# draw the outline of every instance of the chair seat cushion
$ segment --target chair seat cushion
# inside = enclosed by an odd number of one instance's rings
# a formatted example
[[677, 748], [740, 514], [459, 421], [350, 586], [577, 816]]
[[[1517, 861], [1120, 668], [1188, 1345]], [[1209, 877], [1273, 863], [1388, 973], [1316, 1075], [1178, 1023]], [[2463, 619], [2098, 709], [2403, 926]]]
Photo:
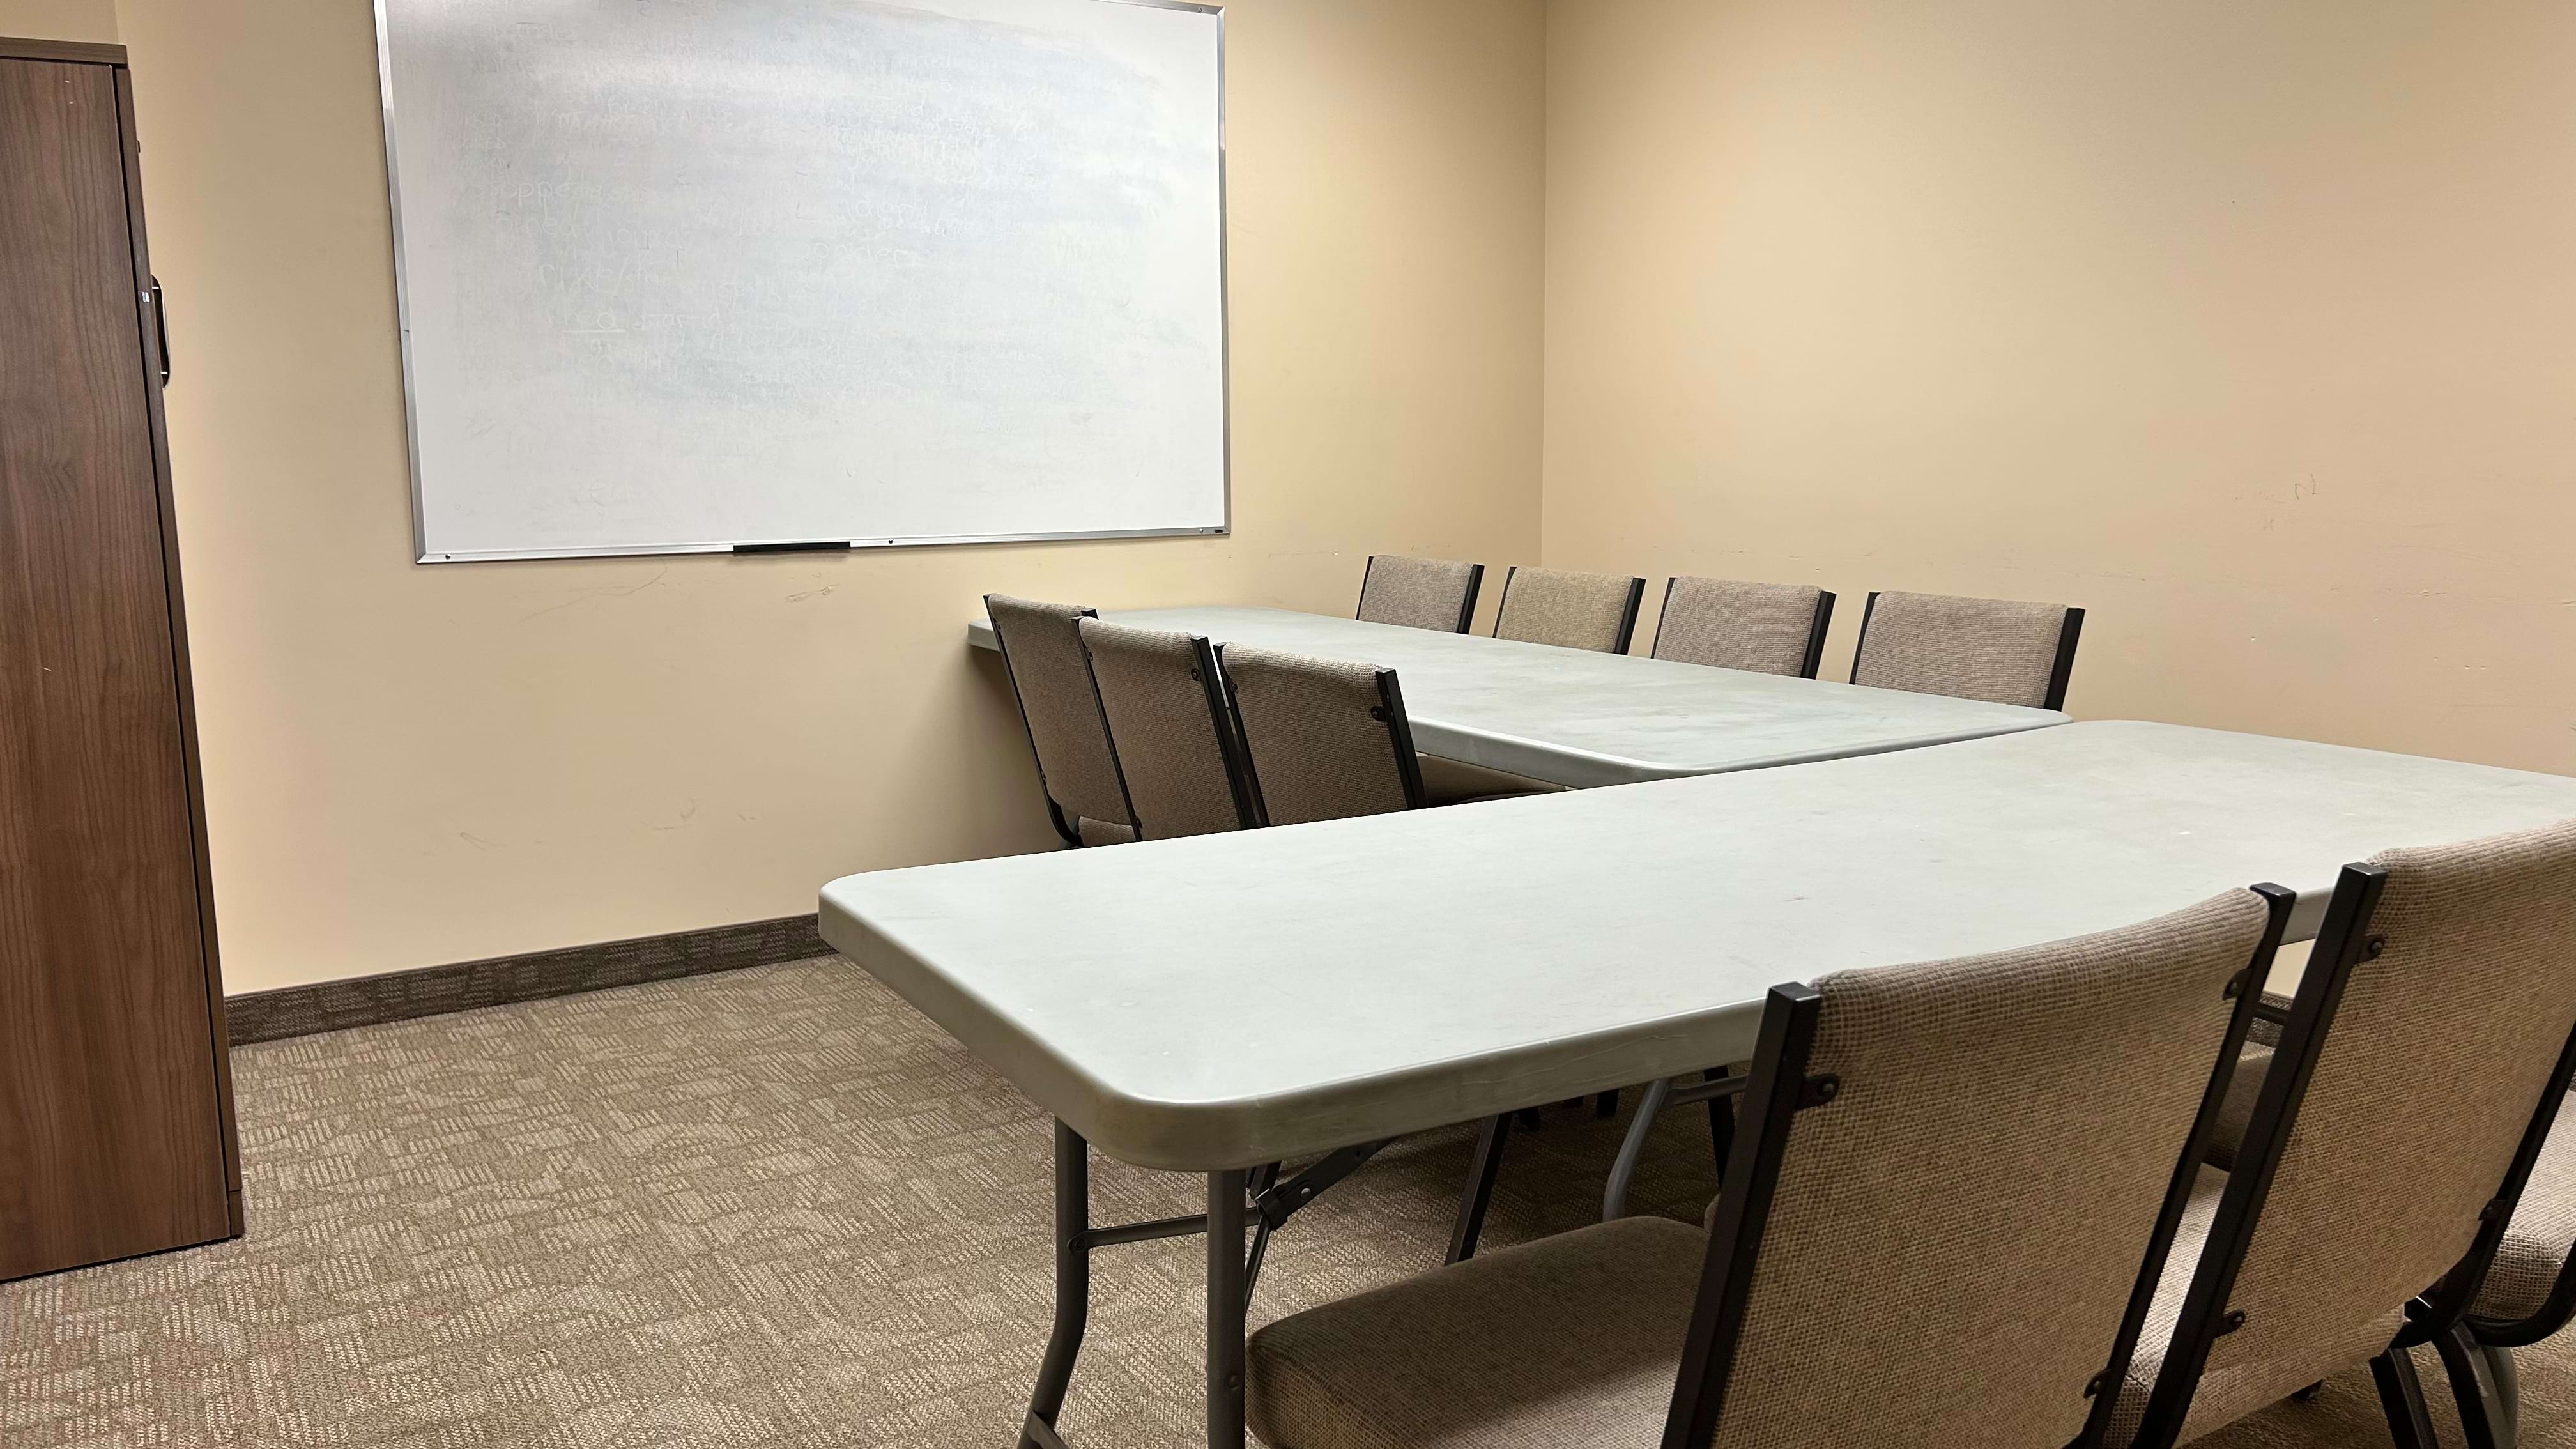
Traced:
[[1247, 1411], [1253, 1431], [1276, 1449], [1612, 1449], [1660, 1442], [1707, 1241], [1703, 1231], [1668, 1219], [1641, 1217], [1619, 1220], [1476, 1257], [1422, 1276], [1282, 1319], [1255, 1333], [1248, 1347]]
[[[2229, 1177], [2224, 1170], [2204, 1165], [2196, 1179], [2123, 1381], [2106, 1442], [2107, 1449], [2123, 1449], [2134, 1441], [2148, 1401], [2164, 1363], [2190, 1282], [2201, 1258]], [[2317, 1345], [2317, 1352], [2302, 1362], [2258, 1361], [2205, 1372], [2193, 1397], [2179, 1441], [2185, 1444], [2273, 1404], [2306, 1385], [2368, 1360], [2397, 1331], [2400, 1316], [2393, 1310], [2384, 1320], [2360, 1327], [2350, 1339]]]
[[1077, 821], [1077, 835], [1085, 846], [1096, 846], [1133, 842], [1136, 838], [1134, 827], [1125, 823], [1082, 817]]
[[1534, 779], [1443, 757], [1424, 754], [1417, 756], [1427, 804], [1437, 806], [1524, 795], [1556, 792], [1560, 787]]
[[2200, 1260], [2228, 1178], [2226, 1171], [2205, 1166], [2197, 1177], [2165, 1263], [2153, 1301], [2128, 1365], [2106, 1442], [2113, 1449], [2132, 1444], [2171, 1343], [2187, 1288]]
[[2576, 1127], [2569, 1124], [2576, 1114], [2562, 1104], [2558, 1118], [2510, 1221], [2508, 1230], [2472, 1310], [2478, 1318], [2517, 1321], [2540, 1311], [2576, 1245]]
[[2270, 1046], [2248, 1043], [2241, 1053], [2215, 1124], [2207, 1155], [2209, 1163], [2223, 1169], [2232, 1169], [2252, 1118], [2253, 1109], [2268, 1076], [2276, 1050]]

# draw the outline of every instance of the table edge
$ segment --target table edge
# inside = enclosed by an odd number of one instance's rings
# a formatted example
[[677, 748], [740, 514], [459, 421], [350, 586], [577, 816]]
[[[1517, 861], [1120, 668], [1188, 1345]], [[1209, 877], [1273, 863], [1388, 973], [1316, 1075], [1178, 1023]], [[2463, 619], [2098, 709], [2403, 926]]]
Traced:
[[1040, 1039], [1009, 1027], [998, 1010], [906, 949], [896, 938], [834, 900], [825, 886], [818, 920], [824, 940], [948, 1032], [986, 1067], [1105, 1153], [1136, 1166], [1198, 1173], [1246, 1167], [1488, 1118], [1496, 1114], [1718, 1066], [1751, 1054], [1762, 1009], [1761, 999], [1718, 1005], [1699, 1012], [1513, 1048], [1505, 1072], [1481, 1073], [1455, 1059], [1421, 1063], [1400, 1071], [1317, 1084], [1288, 1093], [1210, 1101], [1177, 1101], [1131, 1095], [1101, 1082]]

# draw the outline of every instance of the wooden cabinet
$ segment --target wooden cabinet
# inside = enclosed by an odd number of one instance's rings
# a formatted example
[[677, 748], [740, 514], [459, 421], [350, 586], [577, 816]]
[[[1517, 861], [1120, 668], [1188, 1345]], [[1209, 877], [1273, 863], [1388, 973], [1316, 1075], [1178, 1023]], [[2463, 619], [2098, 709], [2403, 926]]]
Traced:
[[129, 77], [120, 47], [0, 40], [0, 1280], [239, 1235], [239, 1181], [162, 414], [163, 328], [145, 246]]

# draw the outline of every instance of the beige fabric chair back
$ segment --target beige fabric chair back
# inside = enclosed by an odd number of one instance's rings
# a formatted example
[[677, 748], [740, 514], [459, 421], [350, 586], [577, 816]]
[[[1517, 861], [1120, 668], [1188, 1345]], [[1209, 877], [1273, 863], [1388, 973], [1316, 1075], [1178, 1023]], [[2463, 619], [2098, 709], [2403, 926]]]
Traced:
[[2466, 1257], [2535, 1117], [2576, 1022], [2576, 821], [2539, 830], [2446, 846], [2390, 851], [2373, 859], [2386, 877], [2291, 1126], [2225, 1306], [2245, 1319], [2213, 1343], [2182, 1433], [2185, 1440], [2375, 1356], [2398, 1330], [2405, 1302], [2432, 1289]]
[[1236, 830], [1252, 824], [1234, 760], [1233, 724], [1217, 680], [1215, 659], [1206, 637], [1177, 632], [1140, 629], [1088, 618], [1078, 622], [1140, 838], [1155, 839]]
[[1468, 631], [1484, 571], [1484, 565], [1398, 556], [1373, 556], [1367, 564], [1356, 617], [1363, 621], [1458, 633]]
[[1508, 572], [1493, 637], [1625, 654], [1630, 644], [1645, 582], [1639, 578], [1517, 567]]
[[2061, 708], [2084, 611], [2059, 605], [1888, 592], [1871, 595], [1851, 678], [1854, 684], [2032, 707]]
[[1068, 841], [1089, 844], [1125, 836], [1133, 824], [1097, 694], [1078, 631], [1078, 622], [1094, 611], [991, 593], [984, 600], [1031, 740], [1042, 785], [1058, 830]]
[[1814, 677], [1835, 596], [1815, 587], [1676, 576], [1669, 582], [1651, 653], [1653, 658], [1786, 676]]
[[[1730, 1363], [1717, 1363], [1720, 1449], [1818, 1449], [1867, 1444], [2064, 1446], [2083, 1430], [2095, 1405], [2086, 1388], [2109, 1364], [2179, 1167], [2243, 1020], [2229, 985], [2274, 946], [2291, 897], [2237, 891], [2133, 927], [1996, 955], [1834, 974], [1814, 983], [1821, 1003], [1805, 1065], [1805, 1101], [1789, 1124]], [[1734, 1198], [1766, 1149], [1765, 1077], [1759, 1064], [1725, 1191]], [[1709, 1272], [1730, 1249], [1728, 1199], [1720, 1201]], [[1705, 1285], [1699, 1315], [1719, 1314]]]
[[1251, 794], [1264, 822], [1276, 826], [1397, 811], [1419, 806], [1424, 800], [1419, 769], [1395, 673], [1369, 666], [1229, 643], [1217, 651], [1241, 722]]

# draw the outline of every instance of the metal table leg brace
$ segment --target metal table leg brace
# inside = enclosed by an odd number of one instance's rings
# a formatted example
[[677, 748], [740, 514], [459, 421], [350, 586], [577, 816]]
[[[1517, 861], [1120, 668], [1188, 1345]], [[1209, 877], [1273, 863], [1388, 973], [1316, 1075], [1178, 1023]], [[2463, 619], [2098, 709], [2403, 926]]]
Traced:
[[[1210, 1449], [1241, 1449], [1245, 1443], [1244, 1404], [1245, 1321], [1252, 1289], [1270, 1237], [1291, 1216], [1383, 1148], [1384, 1141], [1337, 1150], [1283, 1181], [1276, 1166], [1208, 1173], [1208, 1209], [1205, 1214], [1099, 1227], [1090, 1224], [1088, 1143], [1061, 1120], [1055, 1125], [1055, 1316], [1018, 1442], [1019, 1449], [1070, 1449], [1056, 1428], [1087, 1327], [1090, 1291], [1090, 1254], [1097, 1248], [1199, 1233], [1207, 1235], [1207, 1424]], [[1246, 1226], [1259, 1223], [1249, 1257], [1243, 1244]]]

